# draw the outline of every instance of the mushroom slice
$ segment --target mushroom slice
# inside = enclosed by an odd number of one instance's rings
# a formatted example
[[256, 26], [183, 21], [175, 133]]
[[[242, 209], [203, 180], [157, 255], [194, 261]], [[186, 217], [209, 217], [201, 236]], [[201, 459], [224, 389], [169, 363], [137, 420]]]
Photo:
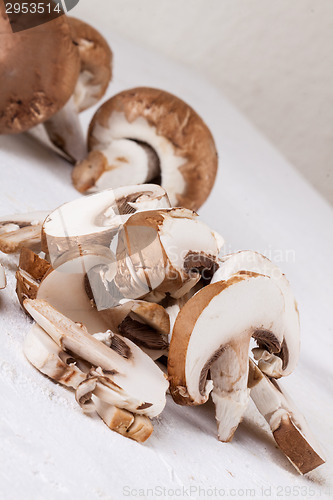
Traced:
[[86, 372], [89, 372], [89, 366], [81, 362], [79, 366], [75, 358], [62, 350], [42, 328], [35, 323], [24, 339], [23, 349], [24, 353], [29, 362], [42, 373], [63, 385], [70, 387], [75, 388], [87, 378], [87, 374], [81, 369], [85, 368]]
[[1, 264], [0, 265], [0, 289], [4, 289], [6, 286], [6, 277], [5, 272]]
[[168, 198], [164, 190], [160, 186], [146, 184], [138, 186], [128, 186], [116, 189], [109, 189], [103, 192], [67, 203], [54, 210], [45, 220], [42, 231], [42, 247], [45, 253], [49, 253], [52, 263], [64, 253], [70, 250], [78, 250], [97, 243], [110, 246], [111, 241], [119, 227], [129, 216], [137, 211], [150, 209], [171, 207]]
[[33, 213], [22, 214], [18, 214], [0, 217], [0, 251], [8, 254], [13, 253], [18, 253], [22, 247], [28, 247], [36, 250], [40, 250], [41, 242], [41, 230], [44, 219], [48, 216], [48, 212], [31, 212]]
[[87, 380], [90, 385], [90, 391], [96, 387], [95, 379], [87, 379], [91, 366], [83, 361], [76, 359], [62, 350], [43, 329], [36, 324], [34, 324], [25, 339], [23, 348], [25, 356], [31, 364], [41, 372], [60, 384], [76, 389], [80, 386], [86, 389], [78, 396], [85, 410], [97, 411], [98, 414], [111, 429], [125, 436], [133, 439], [139, 442], [143, 442], [149, 437], [153, 430], [153, 426], [148, 418], [142, 415], [134, 415], [128, 411], [117, 408], [104, 402], [95, 396], [93, 402], [89, 400], [89, 404], [84, 405], [83, 400], [86, 395], [87, 385], [81, 383]]
[[[169, 350], [168, 367], [171, 394], [177, 404], [194, 405], [205, 403], [211, 391], [216, 410], [219, 439], [223, 441], [231, 440], [248, 402], [249, 392], [247, 387], [248, 373], [248, 351], [251, 337], [259, 337], [269, 351], [281, 352], [284, 345], [293, 334], [298, 335], [298, 331], [293, 333], [294, 325], [285, 313], [285, 303], [283, 295], [273, 279], [259, 274], [243, 272], [223, 281], [207, 285], [193, 296], [180, 310], [175, 323]], [[207, 381], [208, 369], [213, 380]], [[290, 356], [299, 355], [290, 351]]]
[[155, 364], [143, 351], [130, 341], [114, 334], [110, 348], [90, 335], [84, 327], [68, 319], [44, 301], [26, 299], [24, 304], [28, 312], [61, 348], [79, 357], [97, 368], [93, 374], [97, 379], [95, 395], [106, 402], [139, 414], [144, 414], [151, 417], [157, 416], [164, 408], [166, 401], [165, 394], [168, 387], [168, 383], [160, 369]]
[[88, 144], [89, 156], [74, 168], [72, 177], [74, 185], [80, 192], [97, 191], [107, 188], [127, 185], [129, 180], [136, 183], [157, 182], [167, 191], [172, 206], [181, 206], [195, 210], [201, 206], [208, 196], [213, 186], [217, 170], [217, 154], [213, 138], [207, 126], [195, 111], [185, 102], [173, 95], [158, 89], [140, 87], [121, 92], [102, 105], [93, 118], [89, 130]]
[[259, 361], [259, 368], [270, 377], [277, 378], [288, 375], [294, 370], [298, 361], [300, 346], [300, 330], [299, 315], [296, 301], [287, 278], [277, 266], [266, 257], [254, 251], [241, 251], [237, 253], [224, 256], [221, 260], [219, 268], [214, 275], [211, 282], [214, 283], [222, 280], [226, 280], [235, 274], [243, 271], [259, 273], [270, 277], [280, 289], [285, 301], [285, 315], [292, 328], [289, 330], [291, 334], [284, 342], [279, 352], [274, 352], [274, 349], [268, 349], [272, 352], [267, 351], [265, 343], [259, 332], [256, 335], [256, 340], [260, 347], [253, 349], [255, 359]]
[[81, 112], [95, 105], [102, 98], [106, 91], [112, 76], [112, 52], [107, 42], [99, 32], [94, 28], [81, 20], [71, 17], [67, 17], [70, 28], [73, 41], [78, 47], [81, 63], [80, 72], [73, 96], [76, 109]]
[[91, 334], [108, 330], [108, 324], [98, 312], [94, 304], [90, 299], [86, 292], [86, 274], [97, 265], [108, 265], [110, 268], [114, 258], [112, 252], [107, 248], [96, 245], [91, 245], [89, 250], [81, 251], [81, 255], [77, 257], [77, 252], [68, 252], [55, 262], [55, 268], [50, 268], [49, 272], [42, 279], [38, 287], [36, 296], [31, 298], [36, 298], [44, 300], [48, 302], [60, 312], [75, 322], [83, 323]]
[[275, 380], [271, 380], [265, 375], [261, 371], [252, 360], [250, 360], [249, 379], [249, 387], [251, 391], [251, 397], [260, 413], [264, 416], [270, 427], [277, 444], [293, 465], [301, 474], [305, 474], [326, 462], [323, 453], [311, 432], [306, 421], [299, 411], [290, 400], [288, 396], [283, 392]]
[[109, 279], [107, 270], [101, 275], [100, 280], [105, 287], [105, 293], [110, 295], [110, 307], [116, 306], [124, 299], [135, 299], [143, 297], [152, 291], [174, 294], [179, 297], [181, 288], [183, 294], [188, 292], [187, 282], [194, 287], [198, 280], [197, 277], [204, 269], [213, 268], [217, 265], [217, 257], [223, 242], [222, 238], [213, 231], [205, 224], [199, 220], [197, 214], [186, 209], [175, 208], [146, 211], [133, 214], [124, 224], [118, 235], [117, 257], [117, 273]]
[[16, 287], [16, 292], [21, 305], [23, 308], [23, 303], [26, 298], [34, 299], [36, 298], [41, 281], [50, 270], [51, 266], [47, 261], [31, 250], [27, 248], [22, 248], [20, 255], [19, 268], [16, 274], [16, 278], [17, 282]]
[[134, 414], [128, 411], [103, 402], [100, 398], [93, 396], [94, 408], [105, 423], [110, 429], [124, 436], [141, 443], [145, 442], [149, 438], [153, 431], [153, 426], [149, 418], [143, 415]]

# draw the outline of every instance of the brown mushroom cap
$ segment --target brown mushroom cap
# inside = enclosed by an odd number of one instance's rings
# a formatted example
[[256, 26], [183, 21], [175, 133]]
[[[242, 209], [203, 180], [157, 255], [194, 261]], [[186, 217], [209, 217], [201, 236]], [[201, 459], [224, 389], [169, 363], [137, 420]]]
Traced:
[[67, 17], [70, 28], [73, 41], [78, 46], [81, 62], [81, 68], [80, 73], [87, 72], [92, 76], [89, 79], [89, 85], [94, 87], [93, 93], [90, 96], [90, 104], [85, 102], [80, 102], [78, 111], [80, 112], [95, 104], [102, 98], [106, 91], [112, 76], [112, 64], [113, 54], [107, 42], [101, 34], [94, 28], [88, 24], [78, 19], [71, 17]]
[[62, 16], [47, 23], [24, 31], [13, 34], [7, 17], [1, 4], [0, 6], [0, 30], [1, 34], [0, 55], [1, 66], [0, 79], [0, 133], [9, 134], [23, 132], [34, 126], [47, 120], [64, 106], [73, 93], [79, 74], [80, 64], [79, 51], [72, 41], [68, 23], [66, 17]]
[[[185, 182], [185, 192], [177, 194], [178, 205], [189, 209], [196, 210], [204, 203], [211, 191], [214, 184], [217, 171], [217, 152], [212, 134], [200, 116], [187, 104], [176, 96], [162, 90], [144, 87], [140, 87], [121, 92], [102, 105], [93, 118], [89, 128], [88, 145], [90, 151], [97, 146], [93, 133], [96, 126], [108, 127], [108, 122], [112, 112], [124, 113], [127, 120], [131, 123], [138, 118], [142, 117], [147, 120], [149, 125], [156, 128], [156, 134], [164, 137], [172, 144], [176, 156], [183, 157], [185, 161], [179, 168]], [[163, 170], [162, 172], [162, 188], [163, 186]]]

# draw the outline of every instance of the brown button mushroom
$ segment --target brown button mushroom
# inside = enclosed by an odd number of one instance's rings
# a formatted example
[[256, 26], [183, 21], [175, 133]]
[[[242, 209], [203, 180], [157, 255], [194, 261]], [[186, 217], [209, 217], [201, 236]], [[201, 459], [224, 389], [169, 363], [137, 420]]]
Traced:
[[73, 41], [78, 46], [81, 63], [81, 67], [79, 76], [74, 93], [74, 101], [77, 111], [81, 112], [94, 105], [102, 98], [106, 91], [112, 76], [112, 52], [108, 44], [104, 38], [98, 31], [88, 24], [78, 19], [71, 17], [67, 17], [70, 28]]
[[90, 125], [88, 142], [89, 156], [75, 167], [72, 176], [75, 187], [81, 192], [101, 190], [110, 187], [124, 186], [129, 183], [155, 182], [160, 184], [167, 192], [172, 206], [180, 206], [195, 210], [203, 204], [213, 187], [217, 170], [217, 154], [213, 138], [207, 126], [195, 111], [182, 100], [173, 95], [161, 90], [141, 87], [121, 92], [102, 105], [95, 115]]
[[0, 134], [14, 134], [26, 131], [32, 127], [49, 119], [63, 107], [72, 95], [79, 75], [80, 61], [78, 49], [72, 42], [69, 26], [66, 17], [62, 16], [47, 23], [30, 29], [13, 34], [2, 3], [0, 3], [0, 30], [1, 34], [0, 57], [1, 62], [0, 83]]

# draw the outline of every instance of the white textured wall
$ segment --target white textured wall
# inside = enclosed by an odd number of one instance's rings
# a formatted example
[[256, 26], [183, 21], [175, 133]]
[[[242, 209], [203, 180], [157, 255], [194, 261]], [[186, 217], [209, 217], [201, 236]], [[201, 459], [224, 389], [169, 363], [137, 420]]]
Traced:
[[276, 146], [333, 204], [333, 0], [80, 0], [79, 4], [71, 13], [94, 24], [103, 26], [187, 64], [205, 74]]

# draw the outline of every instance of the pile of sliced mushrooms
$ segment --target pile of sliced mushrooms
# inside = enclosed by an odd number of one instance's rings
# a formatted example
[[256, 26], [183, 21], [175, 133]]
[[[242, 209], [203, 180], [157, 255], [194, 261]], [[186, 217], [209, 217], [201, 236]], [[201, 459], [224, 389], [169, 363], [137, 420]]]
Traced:
[[[223, 238], [199, 219], [196, 212], [208, 197], [214, 184], [217, 168], [217, 154], [212, 134], [198, 114], [179, 98], [159, 89], [137, 88], [123, 91], [104, 103], [93, 116], [88, 133], [87, 149], [77, 113], [97, 103], [104, 94], [111, 78], [112, 52], [101, 35], [86, 23], [63, 16], [49, 23], [58, 65], [62, 67], [61, 80], [57, 86], [49, 78], [48, 61], [34, 57], [29, 90], [19, 98], [18, 81], [14, 82], [11, 67], [16, 62], [3, 43], [0, 53], [8, 59], [8, 68], [1, 77], [8, 95], [1, 96], [0, 129], [2, 133], [28, 132], [41, 137], [44, 133], [54, 148], [74, 164], [72, 179], [77, 190], [86, 195], [50, 211], [0, 217], [0, 251], [19, 255], [16, 292], [21, 306], [34, 322], [23, 343], [25, 357], [43, 374], [74, 391], [76, 400], [84, 412], [96, 412], [110, 429], [139, 442], [147, 440], [153, 431], [153, 419], [162, 413], [168, 392], [177, 405], [203, 405], [211, 397], [215, 406], [218, 440], [230, 442], [244, 416], [250, 397], [267, 421], [278, 446], [300, 473], [304, 474], [324, 463], [323, 455], [304, 418], [278, 384], [276, 380], [292, 373], [299, 359], [300, 341], [299, 316], [296, 302], [287, 278], [270, 260], [252, 250], [222, 256]], [[11, 50], [19, 50], [24, 43], [28, 54], [31, 42], [22, 34], [11, 39]], [[0, 265], [0, 289], [6, 286], [4, 270]], [[251, 338], [258, 344], [249, 355]], [[0, 22], [8, 27], [7, 19], [2, 15]]]

